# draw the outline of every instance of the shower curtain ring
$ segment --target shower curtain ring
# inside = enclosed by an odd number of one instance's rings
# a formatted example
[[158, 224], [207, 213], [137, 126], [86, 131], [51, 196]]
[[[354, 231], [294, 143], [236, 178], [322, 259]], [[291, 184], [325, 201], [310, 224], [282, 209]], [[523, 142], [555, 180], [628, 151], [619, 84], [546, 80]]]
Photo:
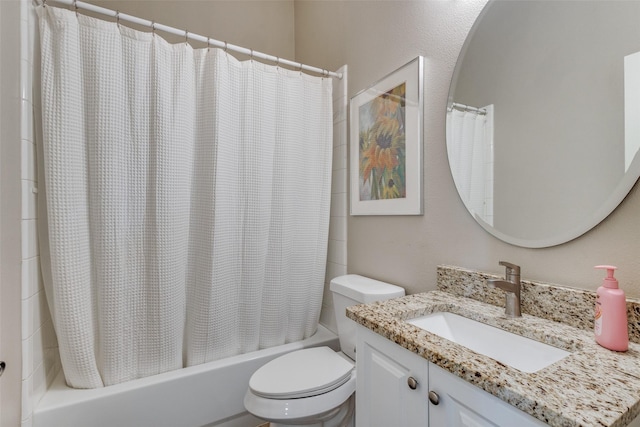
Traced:
[[77, 0], [73, 0], [73, 8], [74, 6], [76, 16], [78, 15], [78, 11]]
[[189, 33], [188, 30], [185, 30], [185, 44], [188, 44]]
[[224, 51], [226, 53], [228, 53], [228, 45], [227, 41], [224, 41], [224, 46], [225, 44]]
[[250, 51], [250, 60], [253, 61], [254, 57], [254, 50], [252, 49], [250, 49], [251, 53]]
[[152, 29], [152, 34], [154, 37], [156, 33], [155, 22], [156, 21], [152, 21], [151, 27]]
[[119, 10], [116, 10], [116, 22], [118, 27], [120, 27], [120, 14]]
[[279, 67], [280, 58], [278, 57], [276, 57], [276, 67]]
[[207, 50], [209, 53], [211, 45], [210, 44], [210, 37], [207, 37]]

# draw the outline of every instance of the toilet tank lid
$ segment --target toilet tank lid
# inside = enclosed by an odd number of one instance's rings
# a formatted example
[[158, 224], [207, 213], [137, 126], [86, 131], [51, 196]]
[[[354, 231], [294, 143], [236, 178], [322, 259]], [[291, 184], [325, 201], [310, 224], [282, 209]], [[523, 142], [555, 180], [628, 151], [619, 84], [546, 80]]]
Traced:
[[405, 295], [405, 289], [401, 287], [380, 281], [355, 274], [350, 274], [337, 277], [331, 280], [330, 289], [332, 291], [350, 298], [358, 302], [367, 303], [385, 300], [398, 297]]

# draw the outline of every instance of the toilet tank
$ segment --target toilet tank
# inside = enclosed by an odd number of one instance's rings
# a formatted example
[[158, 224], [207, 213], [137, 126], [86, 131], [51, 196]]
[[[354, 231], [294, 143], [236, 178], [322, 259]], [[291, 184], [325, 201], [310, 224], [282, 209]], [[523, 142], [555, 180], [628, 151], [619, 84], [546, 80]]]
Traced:
[[358, 275], [352, 274], [334, 278], [330, 284], [330, 290], [332, 293], [339, 339], [342, 352], [355, 361], [356, 331], [356, 323], [346, 317], [346, 308], [358, 304], [387, 300], [405, 295], [405, 290], [401, 287], [390, 284]]

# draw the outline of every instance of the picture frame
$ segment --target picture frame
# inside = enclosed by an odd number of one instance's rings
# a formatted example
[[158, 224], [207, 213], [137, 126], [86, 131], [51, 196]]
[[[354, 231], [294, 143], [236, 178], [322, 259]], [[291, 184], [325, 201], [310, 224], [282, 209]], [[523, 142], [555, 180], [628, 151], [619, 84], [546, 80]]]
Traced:
[[423, 84], [424, 61], [421, 55], [354, 96], [350, 99], [350, 211], [352, 216], [363, 215], [423, 215], [422, 172], [423, 166]]

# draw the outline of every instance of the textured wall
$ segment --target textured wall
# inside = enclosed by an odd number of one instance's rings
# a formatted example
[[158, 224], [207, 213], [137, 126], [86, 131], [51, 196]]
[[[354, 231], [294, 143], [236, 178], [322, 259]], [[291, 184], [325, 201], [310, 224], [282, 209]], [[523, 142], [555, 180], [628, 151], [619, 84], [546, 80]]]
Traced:
[[[290, 59], [294, 56], [294, 0], [216, 0], [212, 1], [190, 0], [131, 0], [94, 0], [90, 3], [177, 28], [251, 49]], [[160, 32], [160, 35], [173, 43], [183, 40], [179, 37]], [[193, 47], [202, 47], [205, 45], [194, 42]], [[150, 29], [131, 26], [145, 31]]]
[[601, 284], [601, 274], [591, 268], [598, 263], [613, 263], [620, 267], [617, 276], [629, 296], [640, 297], [640, 224], [637, 218], [640, 211], [640, 193], [637, 184], [615, 212], [594, 229], [572, 242], [546, 249], [525, 249], [503, 243], [483, 230], [467, 212], [458, 196], [449, 171], [445, 142], [445, 112], [449, 85], [458, 54], [470, 28], [486, 1], [352, 1], [342, 2], [296, 1], [296, 59], [326, 67], [336, 67], [345, 62], [349, 67], [349, 97], [420, 54], [425, 57], [424, 160], [424, 179], [425, 215], [420, 217], [350, 217], [348, 223], [348, 270], [404, 286], [411, 293], [434, 289], [437, 264], [456, 265], [489, 272], [502, 273], [498, 260], [507, 260], [521, 265], [524, 278], [595, 290]]

